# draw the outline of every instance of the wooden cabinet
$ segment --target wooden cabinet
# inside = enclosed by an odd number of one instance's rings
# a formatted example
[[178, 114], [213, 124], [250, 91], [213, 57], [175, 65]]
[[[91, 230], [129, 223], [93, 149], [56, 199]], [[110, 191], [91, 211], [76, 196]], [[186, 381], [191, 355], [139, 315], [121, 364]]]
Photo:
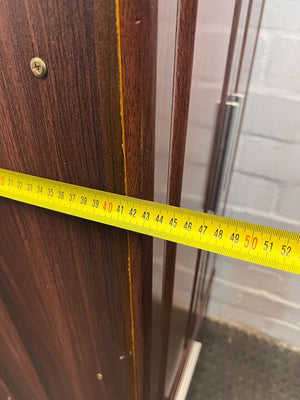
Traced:
[[[151, 199], [153, 194], [156, 46], [156, 0], [139, 1], [81, 0], [64, 1], [4, 0], [0, 6], [0, 114], [0, 164], [4, 168], [99, 189]], [[152, 242], [150, 238], [0, 198], [0, 286], [2, 302], [0, 307], [1, 329], [1, 390], [5, 399], [71, 399], [122, 399], [147, 398], [149, 376], [147, 372], [150, 347], [151, 308]], [[39, 79], [30, 71], [29, 62], [34, 57], [40, 57], [47, 65], [47, 75]]]
[[[241, 118], [236, 123], [234, 141], [229, 138], [226, 126], [228, 106], [238, 108], [242, 117], [245, 102], [241, 101], [247, 93], [264, 0], [231, 0], [220, 7], [220, 0], [196, 0], [160, 1], [162, 20], [158, 64], [159, 80], [156, 79], [157, 27], [157, 0], [2, 0], [0, 7], [0, 167], [29, 174], [153, 201], [154, 189], [154, 131], [156, 122], [159, 145], [168, 142], [167, 151], [159, 153], [157, 162], [165, 179], [161, 187], [156, 187], [161, 200], [177, 206], [183, 205], [185, 147], [193, 126], [204, 128], [199, 134], [207, 136], [199, 148], [199, 159], [192, 163], [195, 169], [201, 164], [203, 179], [189, 184], [201, 189], [199, 208], [221, 214], [223, 209], [217, 207], [220, 198], [225, 199]], [[175, 398], [190, 350], [206, 309], [213, 270], [209, 254], [199, 251], [190, 272], [188, 311], [177, 315], [173, 294], [179, 281], [176, 260], [183, 248], [168, 242], [156, 259], [162, 258], [158, 281], [157, 313], [152, 313], [153, 245], [149, 237], [0, 198], [0, 368], [0, 400], [95, 400], [139, 400]], [[35, 56], [45, 61], [47, 72], [44, 77], [36, 77], [29, 64]], [[156, 86], [158, 82], [158, 105], [156, 110]], [[225, 175], [227, 187], [222, 187]]]

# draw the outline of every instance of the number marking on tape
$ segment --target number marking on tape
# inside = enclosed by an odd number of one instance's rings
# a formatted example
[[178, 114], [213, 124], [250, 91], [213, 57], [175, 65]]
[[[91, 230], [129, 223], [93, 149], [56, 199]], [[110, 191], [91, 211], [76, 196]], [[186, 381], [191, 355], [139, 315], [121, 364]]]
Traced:
[[0, 196], [70, 215], [129, 230], [223, 255], [290, 272], [300, 274], [300, 234], [232, 219], [199, 212], [116, 194], [15, 172], [0, 168]]

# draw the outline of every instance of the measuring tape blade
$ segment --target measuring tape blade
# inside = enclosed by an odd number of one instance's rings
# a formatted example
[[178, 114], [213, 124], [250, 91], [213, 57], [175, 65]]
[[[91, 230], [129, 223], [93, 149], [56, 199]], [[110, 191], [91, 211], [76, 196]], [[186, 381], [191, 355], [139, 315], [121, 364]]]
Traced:
[[300, 234], [232, 219], [125, 196], [38, 177], [2, 169], [0, 169], [0, 196], [70, 215], [144, 234], [211, 252], [294, 273], [300, 274]]

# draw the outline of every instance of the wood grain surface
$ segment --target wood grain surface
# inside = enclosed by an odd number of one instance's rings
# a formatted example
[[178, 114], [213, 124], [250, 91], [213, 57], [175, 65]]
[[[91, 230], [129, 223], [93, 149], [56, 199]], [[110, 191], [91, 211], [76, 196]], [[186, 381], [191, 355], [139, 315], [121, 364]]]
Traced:
[[0, 398], [6, 400], [13, 400], [13, 397], [7, 386], [1, 377], [0, 378]]
[[1, 361], [0, 368], [0, 373], [2, 378], [0, 378], [0, 399], [7, 400], [11, 396], [11, 400], [16, 399], [27, 399], [25, 398], [44, 400], [49, 400], [43, 388], [36, 372], [12, 321], [2, 300], [0, 298], [0, 360], [5, 362], [5, 366]]
[[[120, 66], [118, 57], [117, 10], [115, 2], [107, 0], [42, 1], [24, 0], [3, 0], [0, 5], [0, 167], [121, 194], [127, 193], [151, 199], [153, 188], [153, 156], [155, 68], [155, 34], [155, 2], [144, 2], [147, 7], [141, 11], [145, 18], [138, 31], [131, 29], [136, 21], [131, 2], [127, 1], [121, 11], [122, 67], [124, 96], [127, 106], [122, 124], [122, 105], [120, 87]], [[3, 303], [12, 322], [9, 334], [17, 334], [26, 351], [19, 362], [30, 360], [47, 398], [58, 400], [95, 399], [129, 399], [142, 398], [145, 341], [149, 342], [149, 320], [140, 313], [148, 307], [151, 287], [151, 240], [128, 236], [123, 231], [0, 198], [0, 290]], [[29, 69], [30, 59], [37, 56], [44, 60], [48, 70], [46, 77], [38, 80]], [[127, 55], [142, 31], [146, 53], [140, 43], [132, 63]], [[8, 356], [1, 359], [2, 366], [7, 372], [12, 362]], [[22, 399], [43, 399], [38, 395], [23, 393]], [[23, 387], [10, 388], [11, 382], [3, 381], [8, 390], [13, 393]], [[142, 101], [142, 90], [149, 90], [149, 99]], [[133, 329], [139, 341], [133, 347]], [[128, 258], [130, 254], [132, 276], [129, 272]], [[141, 287], [150, 276], [144, 292]], [[143, 368], [138, 374], [138, 383], [135, 378], [138, 368]], [[151, 15], [150, 28], [146, 19]], [[103, 380], [97, 379], [97, 374], [102, 374]], [[135, 304], [132, 316], [132, 300]]]
[[[157, 0], [130, 0], [121, 2], [120, 8], [122, 64], [124, 135], [125, 154], [126, 194], [148, 200], [153, 200], [154, 192], [154, 144], [155, 122], [156, 70], [157, 24]], [[130, 263], [133, 293], [133, 311], [135, 322], [135, 345], [138, 350], [136, 354], [137, 378], [139, 398], [147, 400], [150, 395], [152, 299], [152, 258], [153, 250], [151, 237], [128, 232], [128, 237], [130, 248]]]

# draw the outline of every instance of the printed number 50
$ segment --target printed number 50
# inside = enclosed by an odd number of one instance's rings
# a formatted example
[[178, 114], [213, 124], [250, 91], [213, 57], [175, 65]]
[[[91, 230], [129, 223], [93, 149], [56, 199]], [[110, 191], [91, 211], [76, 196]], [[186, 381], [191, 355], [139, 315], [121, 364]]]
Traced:
[[257, 247], [258, 239], [257, 237], [253, 237], [251, 241], [250, 238], [251, 240], [251, 235], [247, 235], [246, 234], [244, 247], [247, 248], [248, 248], [250, 244], [253, 250]]

